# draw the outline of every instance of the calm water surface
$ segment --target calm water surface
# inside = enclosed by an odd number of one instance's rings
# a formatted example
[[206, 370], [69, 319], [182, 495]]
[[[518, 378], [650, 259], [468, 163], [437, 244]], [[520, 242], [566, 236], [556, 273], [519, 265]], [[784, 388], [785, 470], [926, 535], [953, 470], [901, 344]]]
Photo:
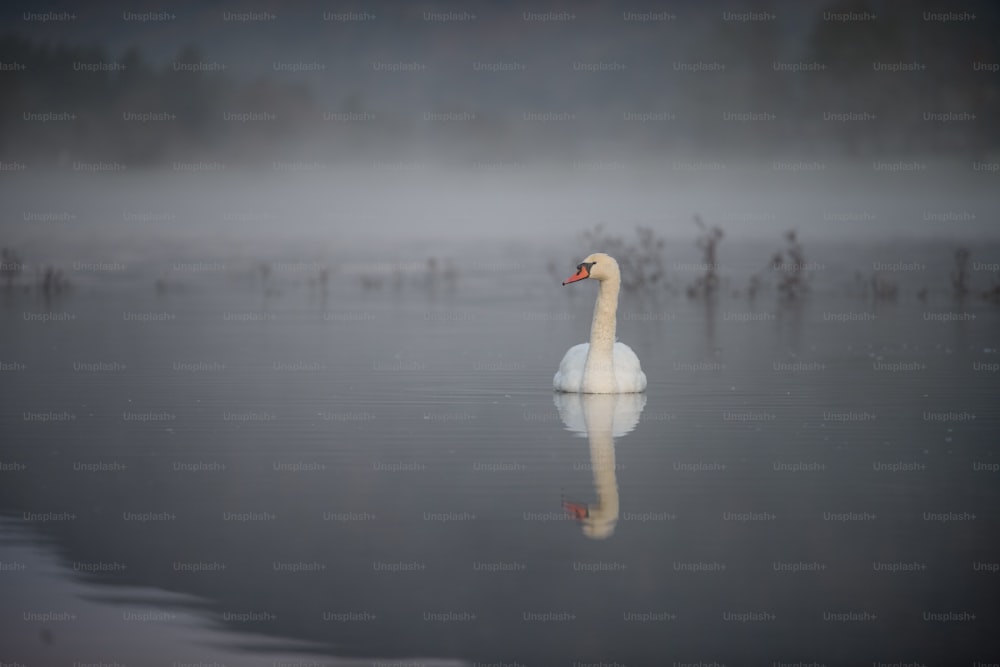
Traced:
[[[157, 293], [150, 282], [83, 287], [48, 303], [18, 292], [2, 295], [0, 534], [0, 638], [7, 659], [38, 665], [88, 659], [135, 664], [518, 664], [522, 665], [821, 662], [828, 664], [996, 658], [997, 542], [998, 310], [977, 300], [959, 304], [941, 297], [876, 305], [829, 288], [782, 308], [771, 293], [753, 302], [725, 295], [711, 304], [668, 295], [654, 302], [625, 299], [619, 309], [619, 338], [636, 349], [650, 382], [645, 399], [554, 397], [550, 380], [565, 349], [588, 338], [595, 289], [583, 283], [567, 294], [540, 264], [507, 281], [495, 271], [431, 284], [409, 276], [403, 286], [363, 290], [354, 277], [334, 275], [328, 290], [289, 281], [266, 292], [257, 281], [205, 275]], [[940, 323], [927, 313], [968, 313], [976, 319]]]

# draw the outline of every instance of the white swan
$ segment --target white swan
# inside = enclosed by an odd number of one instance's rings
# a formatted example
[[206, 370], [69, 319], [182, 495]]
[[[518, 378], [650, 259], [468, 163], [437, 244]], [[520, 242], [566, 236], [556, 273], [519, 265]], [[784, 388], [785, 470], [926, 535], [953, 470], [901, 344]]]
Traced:
[[589, 278], [599, 281], [599, 288], [591, 328], [590, 343], [584, 343], [573, 346], [566, 352], [554, 377], [554, 387], [556, 391], [576, 393], [636, 393], [645, 390], [647, 381], [638, 358], [631, 348], [623, 343], [615, 341], [617, 307], [620, 288], [620, 271], [615, 259], [604, 253], [596, 253], [589, 256], [577, 266], [577, 273], [565, 281], [563, 285]]

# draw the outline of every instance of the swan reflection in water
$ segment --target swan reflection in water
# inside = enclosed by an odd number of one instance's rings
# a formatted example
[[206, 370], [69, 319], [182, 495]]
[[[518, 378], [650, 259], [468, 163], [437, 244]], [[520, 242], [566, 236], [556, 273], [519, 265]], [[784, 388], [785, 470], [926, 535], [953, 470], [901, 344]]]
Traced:
[[593, 539], [605, 539], [613, 535], [619, 516], [619, 495], [616, 474], [614, 438], [623, 436], [633, 430], [638, 423], [646, 401], [646, 395], [638, 393], [612, 394], [554, 393], [554, 401], [560, 416], [567, 429], [589, 439], [590, 460], [598, 502], [591, 504], [563, 501], [564, 508], [576, 517], [582, 525], [583, 535]]

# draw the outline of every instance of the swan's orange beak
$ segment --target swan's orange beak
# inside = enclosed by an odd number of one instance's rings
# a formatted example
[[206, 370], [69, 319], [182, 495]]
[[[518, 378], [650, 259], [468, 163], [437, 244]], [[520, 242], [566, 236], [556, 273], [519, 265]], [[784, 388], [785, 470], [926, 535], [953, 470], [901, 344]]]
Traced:
[[562, 285], [566, 285], [584, 279], [589, 278], [589, 268], [586, 264], [582, 264], [578, 266], [578, 272], [564, 281], [563, 281]]

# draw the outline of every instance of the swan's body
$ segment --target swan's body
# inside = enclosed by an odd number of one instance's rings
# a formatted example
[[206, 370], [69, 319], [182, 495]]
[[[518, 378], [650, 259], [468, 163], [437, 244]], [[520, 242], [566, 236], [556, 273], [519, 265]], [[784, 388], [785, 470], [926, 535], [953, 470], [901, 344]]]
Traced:
[[611, 257], [603, 253], [589, 255], [578, 267], [578, 272], [563, 284], [589, 278], [599, 280], [599, 288], [591, 328], [590, 342], [573, 346], [566, 353], [554, 378], [554, 390], [575, 393], [635, 393], [644, 391], [647, 381], [639, 360], [633, 350], [623, 343], [615, 341], [617, 309], [620, 286], [620, 272], [617, 262]]
[[587, 375], [588, 382], [585, 386], [584, 377], [591, 344], [581, 343], [570, 348], [563, 357], [554, 379], [554, 390], [575, 393], [633, 393], [642, 392], [646, 386], [646, 378], [637, 355], [629, 346], [621, 342], [614, 342], [612, 354], [613, 377], [606, 373], [593, 372]]

